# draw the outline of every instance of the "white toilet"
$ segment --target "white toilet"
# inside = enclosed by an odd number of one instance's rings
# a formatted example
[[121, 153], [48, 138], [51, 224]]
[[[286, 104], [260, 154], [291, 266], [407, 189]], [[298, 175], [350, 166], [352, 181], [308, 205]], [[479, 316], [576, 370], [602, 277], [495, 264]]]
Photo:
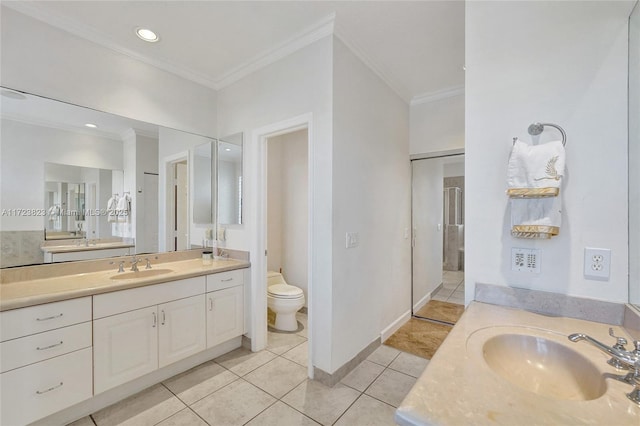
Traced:
[[287, 331], [296, 331], [298, 327], [295, 313], [306, 304], [304, 294], [300, 288], [287, 284], [282, 274], [272, 271], [268, 271], [267, 276], [267, 283], [268, 287], [267, 302], [269, 308], [276, 313], [276, 318], [274, 328], [278, 330]]

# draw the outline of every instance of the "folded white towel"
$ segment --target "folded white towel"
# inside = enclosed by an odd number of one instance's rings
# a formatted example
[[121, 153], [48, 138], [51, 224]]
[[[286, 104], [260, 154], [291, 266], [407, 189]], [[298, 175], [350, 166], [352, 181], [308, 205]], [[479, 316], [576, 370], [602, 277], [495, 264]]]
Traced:
[[555, 141], [533, 146], [516, 139], [513, 145], [508, 165], [508, 194], [513, 197], [520, 197], [524, 198], [558, 196], [565, 167], [565, 150], [561, 141]]
[[107, 202], [107, 220], [110, 224], [117, 221], [116, 215], [117, 203], [117, 198], [115, 197], [111, 197]]
[[514, 237], [525, 238], [549, 238], [558, 234], [561, 224], [561, 206], [562, 202], [560, 197], [551, 197], [547, 198], [525, 199], [511, 198], [511, 232]]

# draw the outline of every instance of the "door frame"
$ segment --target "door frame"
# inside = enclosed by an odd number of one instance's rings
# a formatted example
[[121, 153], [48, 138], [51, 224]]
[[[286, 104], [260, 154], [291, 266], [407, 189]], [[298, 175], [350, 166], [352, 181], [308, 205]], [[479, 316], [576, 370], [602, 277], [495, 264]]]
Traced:
[[[176, 163], [186, 161], [187, 165], [187, 175], [190, 182], [192, 178], [190, 174], [191, 170], [191, 165], [189, 151], [184, 151], [163, 158], [161, 170], [165, 172], [162, 175], [161, 181], [158, 187], [163, 189], [159, 195], [159, 220], [160, 228], [163, 232], [159, 239], [160, 246], [158, 251], [176, 251], [170, 248], [175, 247], [174, 242], [173, 232], [175, 204], [173, 174], [173, 170]], [[191, 202], [187, 201], [187, 215], [189, 224], [187, 227], [187, 239], [190, 245]], [[192, 194], [189, 194], [189, 201]]]
[[308, 254], [307, 259], [308, 287], [307, 291], [308, 319], [307, 327], [309, 331], [308, 338], [308, 377], [313, 379], [313, 311], [312, 307], [313, 293], [313, 270], [312, 266], [313, 252], [313, 175], [313, 148], [312, 113], [308, 113], [264, 126], [253, 130], [249, 142], [248, 153], [252, 153], [247, 164], [248, 169], [255, 171], [250, 182], [254, 192], [253, 200], [255, 204], [255, 209], [247, 209], [247, 223], [250, 237], [251, 279], [252, 294], [251, 299], [251, 350], [256, 352], [265, 348], [267, 344], [267, 269], [266, 254], [267, 222], [267, 139], [307, 128], [308, 137]]

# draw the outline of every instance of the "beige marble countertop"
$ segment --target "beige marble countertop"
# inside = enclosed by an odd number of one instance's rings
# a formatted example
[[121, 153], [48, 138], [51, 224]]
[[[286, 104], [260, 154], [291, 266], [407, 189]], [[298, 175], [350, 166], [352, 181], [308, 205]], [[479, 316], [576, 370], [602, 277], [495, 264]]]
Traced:
[[[247, 261], [233, 259], [223, 260], [215, 260], [209, 265], [204, 265], [200, 258], [158, 263], [152, 263], [152, 269], [169, 269], [173, 271], [165, 274], [141, 278], [123, 279], [111, 279], [118, 274], [116, 266], [108, 270], [103, 270], [95, 272], [73, 273], [52, 277], [2, 283], [0, 287], [0, 311], [13, 309], [81, 297], [155, 284], [238, 269], [248, 268], [251, 264]], [[73, 268], [74, 262], [67, 263]], [[145, 270], [141, 263], [141, 273]], [[124, 272], [129, 272], [128, 267]]]
[[64, 253], [84, 251], [104, 250], [109, 249], [124, 248], [128, 248], [135, 247], [135, 245], [130, 243], [120, 242], [98, 242], [100, 243], [86, 245], [84, 244], [76, 245], [72, 244], [56, 245], [45, 245], [40, 247], [43, 252], [54, 253]]
[[[396, 422], [401, 425], [497, 425], [571, 425], [582, 424], [605, 425], [640, 425], [640, 407], [627, 399], [626, 394], [633, 389], [631, 385], [614, 380], [611, 376], [625, 374], [606, 364], [608, 356], [584, 341], [573, 343], [567, 339], [567, 335], [578, 332], [586, 334], [608, 345], [616, 343], [608, 334], [609, 325], [588, 321], [563, 317], [552, 317], [516, 309], [476, 302], [472, 302], [432, 359], [423, 373], [396, 412]], [[483, 351], [483, 334], [487, 336], [503, 333], [511, 333], [537, 336], [554, 341], [578, 352], [590, 361], [597, 370], [598, 374], [605, 378], [606, 392], [600, 397], [589, 400], [563, 400], [535, 393], [507, 380], [492, 370], [484, 360]], [[632, 340], [620, 326], [613, 326], [615, 334]]]

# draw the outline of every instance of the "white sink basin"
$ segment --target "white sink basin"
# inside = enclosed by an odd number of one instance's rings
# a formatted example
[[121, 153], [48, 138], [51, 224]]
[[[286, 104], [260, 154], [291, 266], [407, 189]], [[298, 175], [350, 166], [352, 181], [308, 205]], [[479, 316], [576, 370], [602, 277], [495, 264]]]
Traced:
[[588, 400], [597, 399], [606, 392], [606, 384], [604, 378], [593, 363], [576, 351], [562, 344], [541, 337], [519, 334], [501, 334], [490, 338], [483, 344], [483, 351], [484, 359], [491, 369], [508, 381], [526, 390], [548, 397], [565, 400]]
[[145, 270], [134, 271], [136, 272], [118, 273], [109, 278], [113, 280], [138, 279], [144, 278], [161, 275], [173, 272], [173, 270], [169, 269], [143, 269]]

